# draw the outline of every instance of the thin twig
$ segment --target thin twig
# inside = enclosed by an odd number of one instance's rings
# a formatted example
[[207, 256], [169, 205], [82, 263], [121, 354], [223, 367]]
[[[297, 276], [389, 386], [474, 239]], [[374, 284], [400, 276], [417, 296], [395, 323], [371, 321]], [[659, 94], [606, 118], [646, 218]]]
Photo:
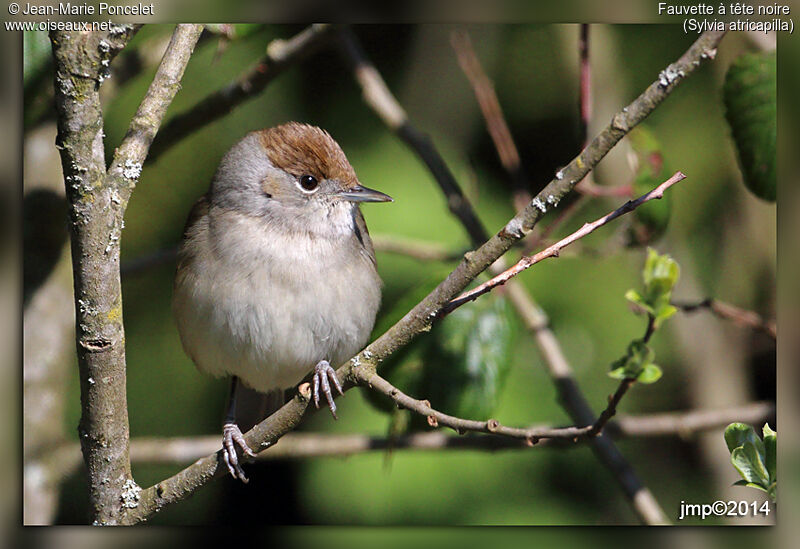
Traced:
[[[302, 459], [324, 457], [340, 457], [381, 450], [458, 450], [491, 451], [531, 447], [526, 440], [508, 437], [477, 435], [453, 436], [441, 430], [391, 437], [375, 437], [361, 434], [289, 433], [267, 452], [258, 453], [256, 460]], [[606, 425], [605, 432], [616, 438], [641, 438], [677, 436], [687, 438], [697, 433], [721, 428], [733, 422], [759, 424], [775, 416], [775, 405], [768, 402], [756, 402], [745, 405], [716, 410], [697, 410], [637, 416], [617, 416]], [[186, 464], [214, 452], [220, 445], [219, 436], [202, 437], [150, 438], [134, 438], [131, 442], [131, 460], [136, 463]], [[535, 447], [563, 447], [549, 443], [559, 441], [543, 439]], [[556, 428], [545, 426], [534, 426], [530, 429], [551, 430]], [[565, 440], [567, 447], [573, 444], [573, 440]]]
[[732, 321], [739, 325], [751, 328], [757, 331], [764, 333], [775, 340], [777, 336], [777, 330], [776, 321], [765, 319], [753, 311], [747, 310], [713, 298], [709, 297], [700, 301], [694, 302], [683, 302], [673, 301], [672, 305], [686, 313], [690, 313], [702, 310], [708, 310], [718, 317], [724, 319]]
[[[616, 413], [617, 407], [626, 393], [636, 382], [635, 378], [626, 377], [620, 381], [617, 389], [614, 394], [609, 396], [608, 401], [608, 405], [592, 426], [597, 433], [601, 432], [604, 427], [608, 422]], [[645, 334], [642, 340], [645, 344], [649, 342], [656, 329], [655, 317], [649, 314]]]
[[[444, 450], [489, 452], [510, 449], [522, 449], [531, 447], [526, 440], [506, 437], [470, 434], [458, 436], [440, 430], [389, 437], [377, 437], [361, 434], [340, 434], [293, 432], [287, 434], [268, 451], [257, 454], [256, 461], [342, 457], [389, 449], [394, 450], [435, 451]], [[617, 438], [680, 437], [686, 439], [697, 433], [721, 428], [733, 422], [759, 424], [774, 417], [775, 405], [765, 401], [720, 409], [687, 411], [635, 416], [625, 415], [616, 416], [606, 426], [603, 432]], [[220, 440], [217, 435], [194, 437], [141, 437], [132, 439], [130, 452], [132, 463], [143, 464], [185, 465], [215, 452], [219, 448]], [[62, 451], [56, 451], [61, 467], [55, 482], [72, 473], [80, 465], [80, 453], [77, 443], [66, 443]], [[574, 442], [542, 439], [535, 448], [551, 447], [555, 448], [572, 447]], [[546, 426], [531, 426], [543, 430], [554, 428]]]
[[267, 47], [266, 54], [241, 77], [207, 96], [190, 109], [172, 118], [164, 127], [152, 148], [148, 159], [152, 161], [190, 134], [226, 115], [236, 107], [247, 100], [259, 94], [273, 79], [320, 47], [330, 35], [331, 25], [312, 25], [288, 40], [278, 39], [271, 42]]
[[[450, 275], [426, 297], [385, 333], [337, 370], [337, 376], [348, 381], [343, 389], [350, 390], [353, 381], [364, 375], [358, 370], [373, 369], [384, 359], [409, 343], [419, 334], [428, 330], [444, 306], [463, 291], [466, 286], [507, 251], [539, 221], [543, 213], [535, 205], [529, 205], [506, 224], [502, 230], [473, 252], [469, 252]], [[669, 77], [662, 75], [630, 105], [616, 115], [611, 124], [600, 133], [585, 150], [564, 169], [562, 176], [551, 181], [539, 195], [543, 202], [549, 194], [559, 199], [568, 193], [580, 179], [594, 167], [623, 136], [651, 113], [676, 87], [680, 82], [696, 70], [704, 59], [709, 59], [724, 35], [722, 32], [706, 32], [674, 63], [668, 67]], [[140, 522], [167, 506], [185, 499], [213, 478], [224, 474], [224, 466], [220, 467], [220, 454], [212, 454], [195, 462], [177, 474], [141, 492], [137, 507], [130, 510], [126, 517], [126, 523]], [[308, 384], [303, 384], [295, 398], [245, 434], [245, 440], [249, 447], [260, 451], [274, 443], [298, 424], [307, 411], [309, 391]], [[587, 424], [595, 420], [589, 408], [590, 420], [578, 423]], [[596, 440], [607, 440], [601, 436]]]
[[[592, 92], [590, 53], [590, 24], [580, 24], [578, 44], [579, 56], [579, 114], [580, 126], [579, 131], [581, 144], [581, 148], [585, 147], [588, 141], [592, 112], [593, 99]], [[595, 184], [590, 174], [576, 186], [576, 191], [587, 197], [602, 197], [606, 196], [619, 197], [630, 197], [633, 193], [632, 187], [628, 185], [622, 185], [611, 187]], [[584, 201], [580, 196], [577, 201]]]
[[557, 257], [563, 248], [591, 233], [600, 227], [623, 215], [627, 214], [648, 201], [662, 198], [664, 192], [673, 185], [687, 177], [682, 173], [677, 171], [674, 175], [654, 189], [635, 200], [627, 202], [622, 206], [610, 213], [590, 223], [585, 223], [581, 228], [565, 238], [534, 255], [524, 257], [513, 266], [505, 271], [471, 290], [465, 292], [449, 303], [443, 310], [448, 313], [462, 305], [477, 298], [498, 286], [504, 284], [514, 277], [535, 264], [550, 257]]
[[523, 440], [532, 445], [537, 443], [541, 439], [553, 439], [570, 440], [574, 442], [597, 435], [602, 428], [601, 424], [598, 429], [594, 424], [583, 427], [545, 428], [538, 427], [528, 428], [521, 428], [506, 426], [494, 419], [482, 421], [460, 418], [443, 413], [433, 408], [428, 400], [419, 400], [407, 395], [373, 371], [362, 369], [355, 373], [356, 381], [389, 397], [397, 404], [403, 408], [413, 411], [427, 418], [430, 426], [435, 427], [446, 426], [461, 434], [469, 432], [488, 433]]
[[387, 235], [374, 235], [372, 239], [375, 250], [378, 251], [403, 255], [424, 261], [440, 261], [445, 262], [457, 260], [463, 257], [465, 250], [458, 251], [454, 251], [440, 244], [431, 242], [410, 239]]

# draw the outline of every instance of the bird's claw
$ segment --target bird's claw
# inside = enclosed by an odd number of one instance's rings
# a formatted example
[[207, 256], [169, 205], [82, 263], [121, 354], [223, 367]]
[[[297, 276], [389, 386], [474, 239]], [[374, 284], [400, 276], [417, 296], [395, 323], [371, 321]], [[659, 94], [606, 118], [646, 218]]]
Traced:
[[320, 387], [327, 400], [329, 408], [334, 418], [337, 419], [336, 412], [336, 407], [331, 389], [330, 382], [332, 380], [340, 395], [344, 393], [342, 387], [337, 377], [334, 369], [327, 360], [322, 360], [315, 366], [313, 380], [313, 389], [312, 393], [315, 406], [319, 409], [320, 391]]
[[223, 459], [230, 473], [235, 479], [239, 479], [244, 483], [250, 482], [241, 466], [237, 452], [237, 446], [241, 449], [242, 453], [251, 457], [256, 457], [245, 441], [241, 431], [237, 424], [232, 422], [226, 422], [223, 426]]

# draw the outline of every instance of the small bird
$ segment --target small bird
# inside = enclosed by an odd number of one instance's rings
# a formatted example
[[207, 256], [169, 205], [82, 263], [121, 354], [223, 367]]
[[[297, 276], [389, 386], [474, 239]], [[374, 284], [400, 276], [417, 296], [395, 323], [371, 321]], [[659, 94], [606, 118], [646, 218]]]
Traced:
[[321, 390], [335, 419], [336, 415], [331, 385], [343, 392], [334, 368], [357, 353], [367, 342], [379, 308], [382, 282], [377, 272], [375, 254], [359, 202], [392, 202], [391, 196], [362, 186], [340, 146], [325, 130], [309, 125], [292, 122], [248, 134], [225, 154], [215, 174], [208, 193], [197, 201], [188, 218], [179, 252], [173, 295], [173, 310], [183, 348], [200, 371], [217, 376], [233, 376], [223, 431], [223, 459], [232, 477], [248, 482], [237, 456], [237, 445], [245, 455], [254, 455], [244, 439], [236, 418], [236, 401], [244, 386], [279, 398], [278, 405], [282, 405], [284, 391], [298, 383], [313, 370], [313, 400], [318, 408]]

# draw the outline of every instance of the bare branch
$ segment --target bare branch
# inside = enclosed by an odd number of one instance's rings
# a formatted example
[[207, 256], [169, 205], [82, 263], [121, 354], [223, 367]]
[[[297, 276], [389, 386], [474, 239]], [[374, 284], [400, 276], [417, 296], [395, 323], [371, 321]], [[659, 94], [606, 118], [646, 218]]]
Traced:
[[330, 35], [330, 25], [311, 25], [295, 36], [287, 40], [274, 40], [268, 45], [266, 53], [252, 68], [237, 80], [209, 95], [187, 111], [177, 115], [166, 124], [150, 151], [149, 160], [153, 161], [171, 147], [190, 134], [226, 115], [240, 104], [262, 92], [271, 81], [285, 70], [318, 49]]
[[180, 82], [193, 51], [203, 29], [202, 25], [181, 24], [177, 26], [154, 77], [130, 124], [126, 134], [116, 151], [108, 172], [108, 177], [113, 179], [106, 182], [126, 191], [121, 197], [123, 210], [153, 141], [169, 106], [180, 88]]
[[610, 213], [590, 223], [586, 223], [577, 231], [535, 255], [524, 257], [513, 266], [486, 282], [473, 289], [462, 294], [451, 302], [444, 308], [444, 312], [448, 313], [490, 291], [494, 288], [507, 282], [515, 276], [539, 262], [550, 257], [558, 257], [561, 250], [572, 243], [582, 238], [615, 219], [632, 211], [648, 201], [662, 198], [664, 192], [673, 185], [687, 177], [682, 173], [677, 171], [674, 175], [654, 189], [635, 200], [627, 202], [622, 206]]
[[444, 262], [457, 260], [463, 257], [464, 251], [455, 252], [440, 244], [436, 243], [409, 239], [386, 235], [373, 235], [372, 240], [376, 251], [399, 254], [425, 261], [442, 261]]
[[365, 101], [390, 129], [406, 142], [427, 166], [446, 198], [449, 209], [464, 225], [474, 245], [487, 241], [488, 235], [482, 225], [443, 159], [432, 143], [429, 137], [421, 132], [411, 124], [405, 111], [391, 93], [381, 75], [367, 57], [350, 29], [345, 28], [339, 31], [340, 47], [343, 57], [350, 67], [362, 91]]
[[[464, 251], [454, 251], [437, 243], [378, 234], [371, 237], [376, 251], [402, 255], [423, 261], [440, 261], [445, 262], [457, 260], [463, 256]], [[169, 247], [149, 253], [133, 259], [125, 261], [121, 264], [121, 273], [123, 277], [136, 275], [149, 269], [176, 262], [177, 255], [177, 247]]]
[[580, 76], [579, 95], [580, 120], [581, 124], [580, 131], [582, 146], [586, 146], [590, 121], [591, 121], [592, 107], [591, 66], [589, 56], [590, 50], [589, 46], [590, 24], [580, 24], [579, 49]]
[[700, 301], [694, 302], [672, 302], [672, 305], [686, 313], [690, 313], [702, 310], [708, 310], [718, 317], [755, 330], [764, 333], [775, 340], [777, 336], [776, 320], [768, 320], [763, 318], [755, 312], [740, 308], [713, 298], [709, 297]]
[[451, 43], [456, 53], [460, 67], [470, 82], [486, 124], [488, 132], [492, 139], [502, 165], [509, 174], [514, 188], [514, 202], [516, 210], [524, 208], [531, 198], [528, 188], [528, 178], [522, 166], [520, 156], [503, 113], [493, 85], [483, 69], [473, 48], [469, 35], [466, 31], [454, 31], [451, 35]]
[[126, 374], [119, 265], [119, 245], [125, 208], [150, 142], [168, 105], [178, 88], [178, 82], [202, 26], [178, 25], [154, 80], [108, 173], [105, 169], [103, 146], [103, 121], [98, 91], [111, 58], [124, 47], [136, 29], [128, 25], [115, 25], [108, 33], [90, 32], [54, 32], [50, 34], [55, 61], [55, 96], [58, 115], [58, 139], [71, 219], [70, 223], [82, 413], [79, 429], [84, 458], [88, 468], [93, 521], [97, 524], [119, 524], [124, 511], [122, 495], [126, 493], [135, 499], [138, 493], [130, 472], [128, 415], [126, 397]]
[[[502, 425], [496, 418], [482, 421], [460, 418], [443, 413], [433, 408], [429, 401], [416, 399], [407, 395], [373, 371], [359, 370], [357, 374], [359, 383], [377, 391], [392, 399], [399, 407], [411, 410], [427, 418], [430, 427], [446, 426], [461, 434], [469, 432], [486, 433], [521, 440], [531, 446], [544, 439], [570, 441], [575, 442], [599, 436], [609, 421], [616, 413], [616, 409], [623, 397], [636, 380], [631, 378], [622, 379], [616, 392], [608, 398], [607, 406], [593, 423], [582, 427], [573, 426], [557, 428], [537, 426], [525, 428], [519, 428]], [[651, 333], [652, 320], [648, 325], [648, 333]]]
[[[384, 334], [337, 370], [337, 376], [348, 381], [345, 385], [345, 390], [376, 367], [378, 363], [428, 329], [446, 304], [455, 297], [477, 276], [492, 264], [535, 225], [544, 213], [537, 206], [530, 204], [510, 221], [502, 230], [473, 252], [469, 252], [450, 275], [420, 303]], [[592, 169], [621, 138], [660, 104], [684, 78], [696, 70], [703, 60], [709, 58], [724, 35], [718, 32], [707, 32], [702, 35], [677, 62], [673, 63], [639, 98], [615, 116], [611, 124], [575, 159], [538, 196], [543, 202], [550, 194], [559, 199], [568, 193], [581, 178]], [[142, 492], [136, 508], [129, 510], [125, 523], [139, 522], [168, 505], [184, 499], [217, 475], [223, 474], [217, 453], [199, 460], [172, 477], [164, 480]], [[259, 451], [271, 445], [298, 424], [308, 407], [308, 384], [302, 384], [298, 395], [271, 416], [257, 425], [244, 436], [248, 446]], [[356, 64], [365, 75], [369, 65]], [[587, 421], [578, 423], [587, 424], [593, 421], [594, 417]]]
[[[487, 451], [531, 448], [526, 440], [508, 437], [477, 435], [454, 436], [442, 431], [429, 431], [390, 438], [356, 434], [338, 434], [294, 432], [285, 434], [269, 451], [258, 454], [255, 461], [265, 461], [327, 457], [341, 457], [388, 449], [426, 451], [452, 450]], [[615, 438], [688, 437], [698, 433], [721, 428], [733, 422], [759, 424], [775, 416], [775, 406], [768, 402], [756, 402], [745, 405], [715, 410], [697, 410], [637, 416], [621, 415], [610, 421], [604, 431]], [[220, 445], [219, 436], [197, 437], [145, 437], [131, 439], [131, 460], [135, 463], [184, 465], [215, 452]], [[76, 445], [70, 445], [69, 456], [65, 451], [61, 459], [72, 463], [71, 470], [79, 464], [80, 458]], [[535, 448], [572, 446], [574, 442], [542, 439]], [[531, 429], [551, 430], [555, 427], [532, 425]]]
[[128, 426], [125, 390], [124, 348], [121, 318], [109, 323], [109, 312], [118, 311], [120, 291], [114, 262], [103, 255], [106, 240], [118, 217], [107, 207], [111, 202], [110, 190], [105, 188], [105, 159], [103, 149], [103, 122], [99, 94], [101, 71], [115, 54], [125, 46], [136, 31], [131, 27], [122, 27], [120, 34], [54, 32], [50, 33], [55, 63], [55, 102], [58, 115], [58, 139], [67, 196], [70, 206], [74, 290], [76, 305], [77, 346], [81, 383], [82, 416], [79, 428], [81, 443], [90, 478], [90, 499], [95, 520], [102, 523], [116, 523], [119, 500], [112, 494], [121, 494], [124, 483], [131, 477], [128, 456]]

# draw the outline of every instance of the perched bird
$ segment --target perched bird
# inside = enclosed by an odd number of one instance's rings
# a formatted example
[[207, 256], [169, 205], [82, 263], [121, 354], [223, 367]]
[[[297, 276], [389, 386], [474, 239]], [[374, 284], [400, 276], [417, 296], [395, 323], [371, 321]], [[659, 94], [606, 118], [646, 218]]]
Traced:
[[342, 393], [334, 368], [355, 354], [366, 344], [379, 309], [381, 288], [374, 250], [358, 203], [393, 201], [388, 195], [362, 186], [340, 146], [327, 132], [313, 126], [292, 122], [272, 128], [249, 133], [226, 153], [214, 175], [209, 192], [196, 203], [189, 216], [180, 247], [173, 296], [173, 308], [182, 345], [200, 371], [217, 376], [232, 376], [230, 397], [223, 427], [223, 459], [233, 477], [248, 482], [236, 453], [236, 445], [247, 455], [254, 455], [245, 442], [236, 417], [236, 400], [244, 385], [259, 392], [283, 396], [284, 390], [298, 383], [313, 370], [313, 399], [318, 408], [320, 392], [324, 393], [332, 413], [336, 417], [331, 385]]

